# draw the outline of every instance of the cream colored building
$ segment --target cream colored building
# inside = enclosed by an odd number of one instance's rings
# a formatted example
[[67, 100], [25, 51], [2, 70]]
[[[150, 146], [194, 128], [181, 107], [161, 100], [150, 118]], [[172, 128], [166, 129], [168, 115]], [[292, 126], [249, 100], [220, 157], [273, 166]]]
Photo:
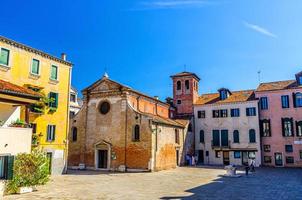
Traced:
[[71, 85], [70, 92], [70, 109], [69, 107], [70, 115], [69, 113], [70, 118], [72, 118], [79, 112], [81, 108], [83, 103], [82, 104], [82, 100], [78, 97], [78, 91], [72, 86]]
[[242, 165], [249, 164], [253, 158], [254, 159], [258, 167], [261, 163], [260, 136], [259, 131], [258, 102], [255, 98], [254, 91], [252, 90], [231, 92], [227, 89], [223, 88], [216, 93], [212, 94], [205, 94], [200, 96], [194, 105], [195, 125], [195, 145], [199, 163], [214, 165], [230, 165], [228, 164]]

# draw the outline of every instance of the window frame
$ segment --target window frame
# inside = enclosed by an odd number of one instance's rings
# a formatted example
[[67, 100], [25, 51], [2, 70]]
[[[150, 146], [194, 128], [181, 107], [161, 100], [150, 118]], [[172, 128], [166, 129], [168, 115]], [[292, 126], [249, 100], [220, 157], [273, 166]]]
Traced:
[[[32, 58], [30, 68], [30, 74], [34, 75], [35, 76], [40, 76], [41, 71], [40, 68], [41, 64], [40, 60], [36, 59], [37, 58]], [[33, 65], [34, 61], [38, 61], [38, 73], [34, 73], [33, 70]]]
[[[285, 146], [285, 152], [288, 153], [293, 153], [293, 146], [294, 145], [288, 144], [286, 145]], [[289, 149], [289, 147], [290, 147], [290, 148]]]
[[140, 125], [139, 124], [135, 124], [133, 130], [133, 134], [132, 141], [135, 142], [139, 142], [141, 138], [140, 135]]
[[236, 144], [238, 143], [239, 145], [240, 141], [240, 135], [238, 130], [234, 130], [233, 133], [233, 143], [237, 143]]
[[179, 79], [176, 83], [176, 90], [179, 91], [182, 89], [182, 85], [180, 80]]
[[[54, 92], [49, 92], [48, 98], [49, 96], [49, 98], [53, 98], [56, 100], [53, 102], [49, 102], [48, 106], [51, 108], [58, 108], [59, 94], [60, 93]], [[52, 97], [52, 94], [55, 94], [55, 97]]]
[[[281, 98], [281, 106], [283, 109], [290, 108], [290, 106], [289, 95], [282, 95]], [[286, 106], [284, 103], [285, 102], [288, 104]], [[286, 101], [283, 100], [285, 99]]]
[[56, 125], [50, 124], [48, 125], [47, 126], [47, 131], [46, 140], [47, 142], [51, 142], [55, 141], [56, 135]]
[[298, 137], [302, 137], [302, 121], [296, 121], [296, 136]]
[[205, 137], [204, 133], [204, 130], [200, 130], [199, 133], [199, 143], [205, 143], [204, 135]]
[[7, 67], [5, 68], [10, 68], [10, 62], [11, 64], [10, 60], [11, 61], [10, 57], [11, 59], [11, 50], [7, 48], [3, 47], [0, 46], [0, 57], [1, 55], [2, 50], [7, 51], [8, 51], [7, 64], [3, 63], [0, 63], [0, 66]]
[[[240, 159], [241, 157], [241, 152], [239, 151], [234, 151], [234, 159]], [[239, 157], [238, 155], [239, 153]], [[237, 154], [237, 155], [236, 156], [236, 154]]]
[[[60, 80], [58, 78], [59, 72], [58, 74], [59, 68], [57, 65], [53, 64], [51, 64], [50, 73], [50, 80], [56, 81]], [[52, 75], [52, 70], [54, 66], [56, 69], [56, 78], [53, 78]]]
[[[271, 137], [271, 123], [270, 119], [262, 119], [264, 120], [260, 120], [260, 131], [261, 137]], [[263, 125], [268, 124], [268, 129], [265, 129], [264, 131], [265, 126]]]
[[180, 140], [179, 129], [176, 128], [175, 131], [175, 142], [176, 144], [180, 144]]
[[271, 145], [264, 144], [263, 147], [263, 151], [266, 152], [271, 152]]
[[185, 90], [190, 90], [190, 81], [189, 80], [185, 80]]
[[77, 135], [78, 132], [77, 127], [73, 127], [72, 130], [72, 142], [76, 142], [77, 141], [77, 137], [78, 133]]
[[177, 101], [177, 105], [181, 105], [182, 102], [179, 98]]
[[[240, 109], [238, 108], [232, 108], [231, 111], [231, 117], [240, 117]], [[235, 113], [235, 111], [236, 111], [236, 112]], [[237, 111], [238, 111], [238, 112], [237, 113]]]
[[260, 101], [258, 102], [260, 102], [260, 106], [259, 106], [261, 110], [268, 110], [269, 107], [268, 102], [268, 98], [266, 97], [260, 97]]
[[[286, 156], [285, 158], [286, 164], [294, 164], [295, 160], [294, 162], [294, 156]], [[292, 162], [289, 162], [289, 160], [292, 160]]]
[[[294, 133], [293, 122], [293, 118], [281, 118], [282, 129], [282, 133], [283, 137], [294, 137]], [[292, 134], [286, 134], [286, 124], [284, 124], [288, 122], [290, 125], [290, 129], [289, 129], [291, 133]]]
[[257, 112], [256, 107], [247, 107], [246, 110], [246, 116], [250, 117], [255, 116], [257, 116]]
[[[249, 132], [249, 143], [256, 143], [257, 142], [256, 135], [256, 130], [254, 129], [250, 129]], [[252, 137], [252, 132], [254, 136], [253, 140], [254, 138], [253, 142], [251, 139], [252, 139], [251, 135]]]
[[[293, 97], [294, 105], [295, 108], [299, 108], [302, 107], [302, 93], [300, 92], [295, 92], [297, 93], [293, 93]], [[298, 102], [297, 97], [297, 95], [299, 95], [299, 99], [300, 99]], [[299, 104], [297, 103], [299, 102]]]
[[[272, 156], [264, 156], [263, 158], [263, 162], [266, 163], [272, 163]], [[269, 158], [269, 160], [266, 160], [266, 158]]]
[[206, 117], [205, 110], [198, 110], [197, 113], [197, 118], [202, 119], [200, 118], [205, 118]]

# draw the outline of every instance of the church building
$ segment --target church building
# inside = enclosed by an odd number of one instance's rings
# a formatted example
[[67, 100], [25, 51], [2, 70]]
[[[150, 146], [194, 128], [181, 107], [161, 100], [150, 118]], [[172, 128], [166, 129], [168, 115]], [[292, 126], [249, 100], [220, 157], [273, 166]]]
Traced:
[[188, 139], [188, 129], [192, 129], [191, 125], [188, 120], [182, 119], [173, 119], [169, 116], [171, 108], [170, 104], [161, 101], [157, 98], [148, 96], [112, 80], [105, 74], [102, 78], [82, 91], [83, 97], [83, 105], [81, 109], [74, 117], [71, 122], [71, 134], [69, 134], [69, 147], [68, 164], [69, 168], [82, 168], [98, 170], [129, 171], [133, 170], [146, 171], [155, 171], [174, 168], [178, 165], [183, 165], [185, 161], [185, 156], [192, 148], [193, 139]]

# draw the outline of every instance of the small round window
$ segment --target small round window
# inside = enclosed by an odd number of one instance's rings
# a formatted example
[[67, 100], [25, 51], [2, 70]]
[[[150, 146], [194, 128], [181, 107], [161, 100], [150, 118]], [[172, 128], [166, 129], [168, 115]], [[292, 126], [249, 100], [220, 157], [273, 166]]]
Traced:
[[105, 115], [106, 114], [109, 112], [110, 108], [110, 104], [107, 102], [102, 102], [99, 108], [100, 113]]

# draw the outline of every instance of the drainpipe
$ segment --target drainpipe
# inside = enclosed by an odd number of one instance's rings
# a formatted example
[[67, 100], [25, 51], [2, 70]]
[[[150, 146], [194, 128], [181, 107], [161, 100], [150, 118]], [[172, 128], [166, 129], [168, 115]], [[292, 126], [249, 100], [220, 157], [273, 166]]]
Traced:
[[[70, 109], [69, 105], [70, 107], [70, 93], [71, 81], [72, 71], [72, 67], [70, 67], [68, 81], [68, 85], [67, 102], [67, 114], [66, 125], [65, 146], [65, 157], [64, 161], [65, 161], [64, 173], [67, 173], [68, 161], [68, 147], [69, 139], [68, 141], [69, 129], [69, 120], [70, 116], [69, 115]], [[65, 55], [64, 60], [66, 60], [66, 55], [64, 54]]]

